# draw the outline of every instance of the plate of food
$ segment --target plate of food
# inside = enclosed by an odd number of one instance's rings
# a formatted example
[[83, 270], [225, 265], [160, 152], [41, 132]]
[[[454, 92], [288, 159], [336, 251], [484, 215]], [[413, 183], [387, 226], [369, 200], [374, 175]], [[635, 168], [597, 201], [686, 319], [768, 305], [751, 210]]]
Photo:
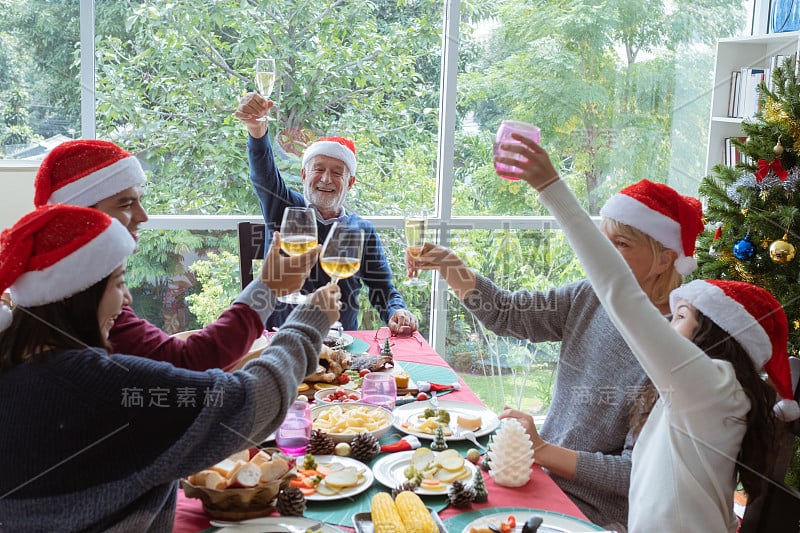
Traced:
[[589, 522], [566, 514], [543, 510], [527, 508], [510, 507], [506, 508], [501, 507], [478, 510], [460, 514], [450, 518], [444, 522], [448, 531], [452, 533], [492, 533], [496, 531], [506, 531], [510, 533], [527, 533], [532, 530], [541, 533], [570, 533], [596, 531], [604, 531], [601, 527]]
[[377, 439], [387, 433], [392, 426], [393, 416], [391, 411], [382, 407], [360, 402], [350, 402], [346, 403], [331, 403], [319, 405], [312, 407], [312, 429], [325, 432], [336, 442], [351, 442], [359, 433], [370, 433]]
[[357, 460], [351, 458], [331, 455], [312, 456], [313, 460], [312, 465], [305, 461], [296, 467], [296, 477], [290, 481], [291, 485], [301, 489], [307, 501], [331, 501], [354, 496], [363, 492], [370, 488], [374, 480], [374, 476], [369, 467]]
[[435, 408], [430, 401], [418, 401], [394, 408], [394, 427], [399, 430], [424, 439], [433, 439], [437, 428], [441, 423], [446, 440], [466, 440], [461, 434], [466, 431], [472, 431], [477, 438], [490, 434], [500, 425], [500, 420], [494, 412], [487, 408], [478, 405], [465, 402], [440, 400]]
[[418, 485], [413, 491], [420, 495], [445, 495], [452, 482], [457, 480], [466, 481], [471, 480], [477, 471], [477, 467], [465, 459], [456, 449], [448, 449], [441, 452], [435, 452], [424, 446], [413, 451], [397, 452], [385, 456], [377, 460], [373, 466], [373, 472], [375, 479], [388, 488], [392, 489], [409, 482], [414, 482]]
[[343, 348], [346, 348], [351, 345], [354, 341], [354, 337], [352, 335], [342, 332], [340, 335], [339, 331], [331, 329], [328, 334], [323, 340], [323, 344], [324, 344], [334, 349], [338, 345]]

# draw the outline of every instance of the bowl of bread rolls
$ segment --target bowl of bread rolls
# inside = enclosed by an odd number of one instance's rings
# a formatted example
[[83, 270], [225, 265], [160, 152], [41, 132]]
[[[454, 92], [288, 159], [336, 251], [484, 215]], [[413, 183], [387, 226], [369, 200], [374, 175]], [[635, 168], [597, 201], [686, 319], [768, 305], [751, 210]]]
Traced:
[[269, 515], [275, 508], [275, 500], [281, 488], [288, 485], [294, 461], [273, 447], [260, 450], [243, 450], [208, 468], [182, 479], [180, 483], [187, 498], [197, 498], [202, 501], [204, 510], [211, 518], [226, 520], [241, 520]]

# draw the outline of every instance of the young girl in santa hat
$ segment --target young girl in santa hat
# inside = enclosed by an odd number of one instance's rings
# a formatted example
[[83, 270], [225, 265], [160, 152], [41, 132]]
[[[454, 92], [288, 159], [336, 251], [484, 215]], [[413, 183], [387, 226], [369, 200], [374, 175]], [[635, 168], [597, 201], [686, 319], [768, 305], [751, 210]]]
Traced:
[[[248, 362], [241, 371], [227, 373], [218, 369], [196, 372], [140, 357], [112, 353], [107, 340], [113, 323], [131, 299], [124, 280], [124, 263], [136, 244], [122, 223], [95, 209], [57, 204], [38, 208], [0, 235], [0, 292], [10, 287], [14, 310], [0, 303], [0, 529], [4, 531], [170, 531], [174, 522], [178, 479], [199, 471], [257, 443], [277, 428], [295, 397], [299, 382], [316, 367], [322, 340], [338, 316], [341, 294], [335, 283], [316, 291], [308, 304], [298, 306], [261, 356]], [[280, 256], [278, 233], [266, 258], [268, 277], [260, 302], [273, 309], [276, 297], [299, 289], [317, 257], [317, 250], [292, 258]]]
[[[694, 281], [670, 293], [671, 325], [646, 297], [613, 243], [604, 237], [556, 172], [546, 152], [532, 140], [514, 133], [513, 137], [524, 145], [506, 144], [503, 149], [523, 155], [524, 162], [501, 156], [496, 161], [516, 168], [512, 176], [523, 179], [540, 192], [540, 201], [550, 209], [573, 246], [600, 300], [656, 387], [659, 398], [645, 422], [634, 450], [629, 498], [629, 531], [737, 531], [732, 499], [738, 477], [751, 496], [760, 489], [758, 472], [764, 472], [776, 430], [776, 417], [787, 421], [800, 417], [800, 408], [793, 399], [787, 356], [788, 324], [779, 302], [763, 288], [734, 281]], [[783, 399], [773, 407], [776, 392], [758, 375], [763, 367]], [[683, 223], [680, 214], [674, 222]]]

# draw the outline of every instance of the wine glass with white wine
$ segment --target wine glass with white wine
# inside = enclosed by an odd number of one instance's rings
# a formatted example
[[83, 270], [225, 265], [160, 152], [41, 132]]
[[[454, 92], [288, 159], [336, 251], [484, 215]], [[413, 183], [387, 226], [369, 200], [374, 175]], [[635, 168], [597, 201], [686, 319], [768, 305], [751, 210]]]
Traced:
[[[273, 90], [276, 76], [275, 61], [273, 58], [260, 58], [256, 60], [255, 69], [255, 78], [256, 84], [259, 94], [265, 98], [269, 98]], [[265, 115], [256, 120], [263, 121], [274, 120]]]
[[[284, 210], [280, 232], [281, 236], [281, 249], [289, 256], [300, 255], [316, 247], [318, 242], [316, 216], [313, 208], [307, 207], [289, 207]], [[300, 304], [305, 302], [309, 296], [298, 291], [278, 298], [279, 301], [290, 304]]]
[[[406, 249], [409, 256], [413, 259], [417, 259], [421, 254], [426, 240], [427, 220], [427, 216], [425, 212], [406, 215], [404, 222], [406, 245]], [[415, 271], [415, 275], [404, 282], [405, 286], [419, 287], [426, 286], [427, 282], [419, 278]]]
[[[339, 280], [351, 277], [359, 271], [361, 264], [364, 241], [364, 230], [335, 222], [324, 242], [320, 257], [321, 268], [328, 274], [334, 283], [338, 283]], [[341, 331], [342, 325], [338, 321], [330, 327]]]

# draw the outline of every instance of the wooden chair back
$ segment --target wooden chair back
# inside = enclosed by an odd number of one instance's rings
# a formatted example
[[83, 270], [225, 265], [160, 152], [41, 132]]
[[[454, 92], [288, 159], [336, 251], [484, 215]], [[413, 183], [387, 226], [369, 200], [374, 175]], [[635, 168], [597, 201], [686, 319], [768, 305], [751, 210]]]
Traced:
[[241, 282], [242, 290], [253, 280], [253, 261], [263, 259], [265, 252], [265, 224], [245, 222], [239, 222], [237, 228], [238, 232], [239, 250], [239, 261]]

